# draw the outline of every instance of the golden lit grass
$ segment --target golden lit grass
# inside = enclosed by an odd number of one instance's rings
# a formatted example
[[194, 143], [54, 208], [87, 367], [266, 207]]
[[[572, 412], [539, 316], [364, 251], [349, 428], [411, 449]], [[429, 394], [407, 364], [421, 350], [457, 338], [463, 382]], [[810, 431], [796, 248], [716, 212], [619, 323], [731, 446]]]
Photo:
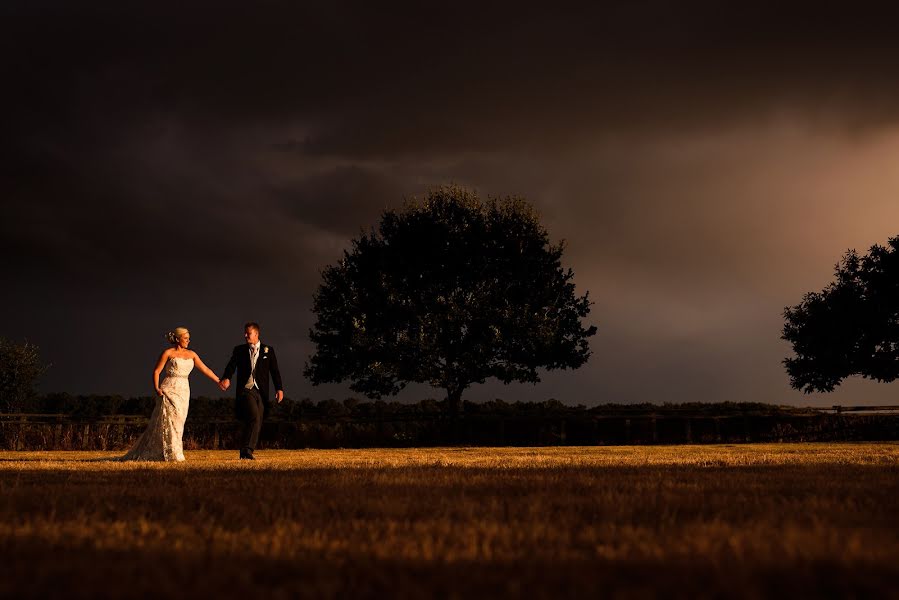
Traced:
[[270, 595], [443, 597], [476, 595], [579, 596], [766, 596], [774, 593], [892, 595], [899, 570], [899, 444], [804, 444], [712, 446], [260, 451], [256, 463], [238, 462], [235, 452], [194, 451], [180, 464], [127, 464], [87, 461], [114, 454], [66, 452], [0, 453], [1, 595], [75, 597], [158, 594], [236, 596]]

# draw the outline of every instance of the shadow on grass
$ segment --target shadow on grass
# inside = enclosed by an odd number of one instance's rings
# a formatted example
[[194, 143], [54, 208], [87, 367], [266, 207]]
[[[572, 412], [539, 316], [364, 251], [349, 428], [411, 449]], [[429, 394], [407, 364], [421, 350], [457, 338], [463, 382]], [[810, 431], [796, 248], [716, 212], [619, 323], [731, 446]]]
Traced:
[[47, 548], [40, 540], [22, 539], [15, 553], [3, 561], [6, 575], [0, 583], [0, 596], [23, 598], [207, 598], [291, 597], [296, 598], [447, 598], [451, 597], [482, 598], [512, 597], [553, 598], [663, 597], [684, 598], [834, 597], [889, 597], [894, 589], [896, 569], [874, 566], [814, 562], [780, 567], [731, 562], [714, 564], [649, 561], [625, 563], [595, 560], [497, 562], [493, 561], [429, 561], [379, 560], [365, 555], [349, 553], [337, 559], [311, 555], [291, 560], [170, 552], [110, 551], [84, 547], [55, 546], [55, 557], [48, 561]]

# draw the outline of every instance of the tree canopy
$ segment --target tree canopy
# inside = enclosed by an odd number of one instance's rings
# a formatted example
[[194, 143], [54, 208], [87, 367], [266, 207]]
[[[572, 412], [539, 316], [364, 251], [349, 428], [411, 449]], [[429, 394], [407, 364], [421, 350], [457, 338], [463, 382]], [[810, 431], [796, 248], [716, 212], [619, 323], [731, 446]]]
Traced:
[[539, 382], [538, 369], [578, 368], [590, 357], [588, 340], [597, 330], [581, 323], [591, 310], [587, 294], [576, 296], [572, 270], [561, 267], [564, 243], [553, 245], [533, 208], [519, 197], [481, 201], [475, 192], [454, 186], [434, 189], [422, 202], [409, 202], [402, 210], [385, 210], [377, 227], [355, 239], [338, 264], [326, 268], [314, 299], [316, 321], [309, 334], [316, 347], [306, 366], [305, 375], [315, 384], [351, 380], [351, 389], [373, 398], [396, 394], [410, 382], [423, 383], [446, 390], [451, 410], [457, 410], [463, 390], [492, 377], [504, 382]]
[[47, 370], [48, 366], [43, 364], [39, 355], [39, 348], [35, 345], [26, 341], [20, 344], [4, 338], [0, 338], [0, 404], [5, 412], [14, 412], [22, 409], [24, 404], [34, 393], [33, 387], [37, 379]]
[[792, 386], [807, 392], [830, 392], [846, 378], [853, 375], [888, 383], [899, 377], [899, 236], [889, 239], [887, 246], [873, 245], [867, 255], [861, 256], [854, 250], [847, 251], [835, 267], [835, 280], [820, 292], [807, 293], [800, 304], [784, 309], [785, 322], [782, 338], [792, 343], [795, 357], [783, 360]]

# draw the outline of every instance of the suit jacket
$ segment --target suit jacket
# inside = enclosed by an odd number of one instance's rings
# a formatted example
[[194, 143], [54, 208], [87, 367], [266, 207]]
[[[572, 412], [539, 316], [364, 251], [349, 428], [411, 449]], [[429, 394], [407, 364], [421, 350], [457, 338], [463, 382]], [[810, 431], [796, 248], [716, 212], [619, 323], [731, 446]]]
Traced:
[[[265, 344], [260, 343], [259, 354], [257, 359], [254, 377], [267, 412], [270, 404], [269, 395], [269, 376], [273, 382], [276, 390], [283, 390], [281, 377], [274, 348]], [[245, 343], [235, 347], [220, 379], [231, 379], [236, 370], [236, 378], [233, 383], [237, 394], [244, 388], [251, 374], [250, 345]]]

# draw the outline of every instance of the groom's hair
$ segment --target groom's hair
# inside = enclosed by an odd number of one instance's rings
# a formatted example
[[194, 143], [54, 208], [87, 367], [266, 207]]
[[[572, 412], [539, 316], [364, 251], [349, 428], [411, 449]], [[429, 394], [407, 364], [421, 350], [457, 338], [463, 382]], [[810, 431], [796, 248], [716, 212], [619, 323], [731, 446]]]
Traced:
[[255, 322], [247, 322], [244, 327], [244, 329], [251, 328], [252, 328], [258, 332], [262, 332], [261, 331], [259, 324]]

